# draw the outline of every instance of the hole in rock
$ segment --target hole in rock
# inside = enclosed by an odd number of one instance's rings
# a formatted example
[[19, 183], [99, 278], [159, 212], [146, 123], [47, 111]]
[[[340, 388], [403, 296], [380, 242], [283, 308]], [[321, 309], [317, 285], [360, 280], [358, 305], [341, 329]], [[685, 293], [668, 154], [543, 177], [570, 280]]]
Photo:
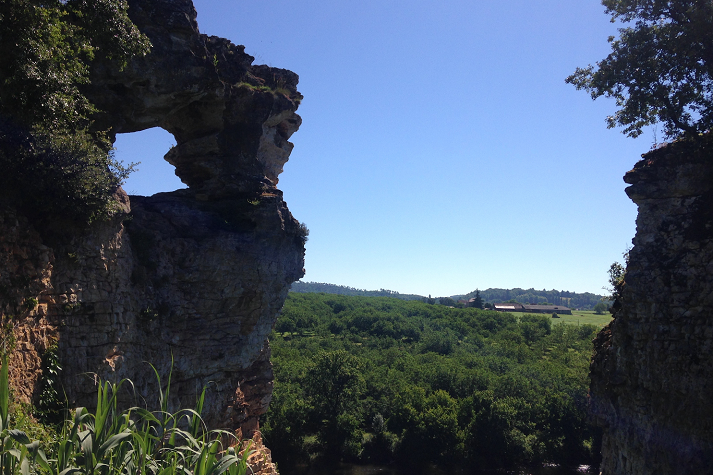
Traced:
[[169, 163], [163, 158], [170, 148], [176, 144], [174, 137], [168, 132], [161, 128], [155, 127], [144, 131], [122, 134], [118, 134], [114, 146], [116, 159], [127, 165], [131, 163], [140, 162], [123, 185], [123, 189], [130, 195], [150, 196], [156, 193], [173, 191], [182, 188], [188, 188], [175, 174], [175, 167]]

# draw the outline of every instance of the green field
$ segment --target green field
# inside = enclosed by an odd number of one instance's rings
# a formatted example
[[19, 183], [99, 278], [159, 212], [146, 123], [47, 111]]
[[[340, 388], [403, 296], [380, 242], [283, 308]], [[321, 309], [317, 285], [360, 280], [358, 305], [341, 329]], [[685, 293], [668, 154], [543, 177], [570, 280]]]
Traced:
[[573, 310], [571, 315], [560, 315], [561, 318], [557, 319], [552, 319], [553, 323], [560, 322], [571, 324], [591, 324], [602, 327], [611, 321], [612, 315], [607, 312], [602, 315], [598, 315], [593, 311], [585, 311]]

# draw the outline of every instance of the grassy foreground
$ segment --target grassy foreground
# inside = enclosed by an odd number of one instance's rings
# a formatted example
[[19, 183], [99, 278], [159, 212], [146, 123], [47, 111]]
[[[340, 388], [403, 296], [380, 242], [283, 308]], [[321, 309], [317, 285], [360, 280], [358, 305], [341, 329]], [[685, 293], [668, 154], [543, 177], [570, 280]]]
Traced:
[[117, 407], [117, 394], [124, 382], [115, 385], [105, 381], [98, 385], [97, 408], [93, 413], [84, 408], [76, 408], [63, 423], [59, 438], [51, 441], [32, 441], [25, 432], [11, 426], [7, 355], [3, 354], [0, 372], [0, 469], [3, 475], [50, 474], [54, 475], [91, 474], [111, 475], [115, 474], [188, 475], [245, 475], [248, 469], [247, 459], [252, 453], [248, 444], [242, 444], [229, 432], [216, 430], [208, 432], [200, 416], [205, 390], [197, 401], [196, 408], [169, 413], [167, 404], [170, 387], [170, 376], [165, 391], [161, 390], [159, 396], [159, 410], [151, 411], [137, 407], [121, 411]]

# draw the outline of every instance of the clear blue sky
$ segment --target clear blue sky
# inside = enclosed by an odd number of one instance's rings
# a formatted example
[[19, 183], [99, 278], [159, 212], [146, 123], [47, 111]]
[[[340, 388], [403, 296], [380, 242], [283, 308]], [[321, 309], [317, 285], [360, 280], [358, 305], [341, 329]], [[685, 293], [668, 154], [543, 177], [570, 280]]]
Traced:
[[[620, 258], [635, 233], [636, 207], [625, 194], [622, 177], [653, 144], [652, 131], [635, 140], [605, 126], [605, 117], [616, 110], [612, 99], [592, 101], [586, 92], [577, 91], [563, 79], [577, 68], [601, 60], [610, 50], [605, 38], [617, 32], [597, 0], [478, 0], [414, 0], [407, 2], [392, 0], [195, 0], [200, 32], [229, 38], [256, 58], [255, 63], [290, 69], [300, 75], [302, 128], [290, 139], [296, 145], [278, 184], [293, 214], [309, 228], [304, 280], [438, 296], [457, 294], [490, 287], [551, 289], [603, 293], [608, 266]], [[143, 162], [124, 188], [144, 196], [182, 186], [162, 157], [174, 140], [164, 131], [152, 130], [118, 137], [116, 145], [119, 159]]]

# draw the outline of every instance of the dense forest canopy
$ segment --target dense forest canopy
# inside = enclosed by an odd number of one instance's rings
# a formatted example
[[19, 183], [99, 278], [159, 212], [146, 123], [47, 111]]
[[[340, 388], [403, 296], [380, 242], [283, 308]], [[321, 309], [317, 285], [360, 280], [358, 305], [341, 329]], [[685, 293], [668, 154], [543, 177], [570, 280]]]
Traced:
[[297, 463], [331, 459], [416, 466], [432, 463], [445, 467], [459, 466], [470, 469], [535, 465], [545, 462], [568, 464], [591, 463], [598, 452], [598, 435], [586, 421], [587, 374], [596, 326], [553, 324], [550, 315], [514, 315], [470, 308], [462, 309], [385, 297], [361, 297], [329, 294], [290, 293], [270, 339], [276, 380], [273, 399], [262, 425], [264, 437], [284, 473]]

